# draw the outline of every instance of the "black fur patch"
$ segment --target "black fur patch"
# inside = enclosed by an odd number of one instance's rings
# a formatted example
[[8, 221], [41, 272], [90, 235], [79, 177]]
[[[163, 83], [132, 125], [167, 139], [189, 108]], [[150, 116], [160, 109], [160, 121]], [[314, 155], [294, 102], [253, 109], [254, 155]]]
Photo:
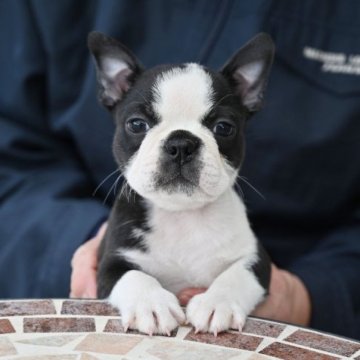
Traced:
[[269, 256], [264, 248], [258, 240], [257, 242], [257, 250], [258, 258], [256, 262], [251, 266], [251, 270], [253, 271], [257, 278], [261, 286], [265, 289], [267, 294], [269, 293], [269, 289], [271, 276], [271, 261]]
[[131, 248], [135, 247], [144, 251], [147, 251], [145, 244], [142, 242], [142, 238], [133, 237], [133, 229], [140, 229], [145, 232], [149, 232], [150, 229], [147, 223], [146, 210], [141, 197], [133, 192], [127, 198], [124, 194], [117, 199], [111, 213], [109, 220], [108, 228], [99, 250], [98, 255], [98, 271], [97, 275], [98, 283], [98, 297], [103, 298], [107, 297], [116, 283], [121, 277], [126, 272], [133, 269], [137, 269], [137, 266], [127, 261], [119, 255], [118, 251], [122, 248]]
[[162, 65], [145, 71], [135, 81], [129, 92], [127, 92], [122, 100], [114, 109], [113, 114], [116, 123], [116, 127], [113, 145], [113, 151], [115, 158], [122, 170], [131, 157], [139, 148], [146, 134], [130, 134], [126, 129], [126, 120], [134, 116], [146, 119], [151, 127], [157, 125], [160, 120], [153, 108], [153, 104], [155, 100], [155, 95], [153, 90], [153, 86], [157, 78], [162, 73], [168, 71], [176, 67], [169, 65]]
[[213, 135], [219, 147], [219, 151], [234, 169], [239, 169], [243, 160], [245, 151], [244, 148], [245, 143], [244, 134], [244, 129], [246, 122], [249, 118], [250, 114], [246, 108], [241, 103], [238, 96], [234, 93], [232, 88], [227, 79], [219, 73], [209, 69], [205, 69], [211, 78], [212, 79], [213, 95], [213, 100], [214, 104], [211, 110], [204, 118], [202, 123], [212, 131], [215, 123], [221, 119], [231, 120], [235, 126], [236, 130], [234, 136], [224, 137]]

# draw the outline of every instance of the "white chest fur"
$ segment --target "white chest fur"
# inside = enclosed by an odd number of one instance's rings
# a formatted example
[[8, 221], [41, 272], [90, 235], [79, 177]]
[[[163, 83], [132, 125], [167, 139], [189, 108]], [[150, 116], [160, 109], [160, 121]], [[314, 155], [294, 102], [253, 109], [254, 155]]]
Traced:
[[[119, 253], [129, 261], [139, 266], [141, 270], [155, 277], [165, 289], [175, 293], [186, 287], [208, 287], [217, 276], [237, 260], [242, 259], [246, 263], [252, 263], [256, 258], [256, 240], [250, 228], [243, 203], [234, 190], [230, 189], [214, 202], [201, 209], [187, 211], [171, 212], [153, 207], [149, 210], [149, 223], [152, 230], [143, 236], [145, 245], [149, 249], [145, 252], [135, 249], [120, 249]], [[140, 235], [135, 228], [134, 235]]]

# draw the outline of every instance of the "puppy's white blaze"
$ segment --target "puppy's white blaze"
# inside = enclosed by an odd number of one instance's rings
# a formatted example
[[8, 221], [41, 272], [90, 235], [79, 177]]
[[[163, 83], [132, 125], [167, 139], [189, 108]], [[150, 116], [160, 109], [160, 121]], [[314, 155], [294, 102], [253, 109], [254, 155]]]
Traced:
[[191, 63], [182, 68], [176, 68], [162, 74], [156, 82], [154, 86], [154, 91], [156, 95], [155, 100], [154, 108], [162, 120], [168, 122], [178, 122], [180, 119], [183, 123], [187, 121], [201, 121], [202, 117], [207, 113], [213, 104], [212, 95], [213, 97], [212, 82], [210, 77], [200, 65]]

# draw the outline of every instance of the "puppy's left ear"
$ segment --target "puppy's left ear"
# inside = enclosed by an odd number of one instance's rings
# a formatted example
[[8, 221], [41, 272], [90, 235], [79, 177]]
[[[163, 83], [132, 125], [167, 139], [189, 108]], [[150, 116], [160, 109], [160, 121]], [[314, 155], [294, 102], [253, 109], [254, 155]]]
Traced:
[[260, 33], [246, 44], [225, 64], [221, 71], [224, 77], [228, 79], [236, 94], [240, 97], [243, 104], [247, 107], [250, 112], [255, 112], [261, 108], [263, 95], [273, 60], [275, 48], [274, 44], [270, 36], [264, 33]]
[[92, 54], [95, 60], [99, 88], [98, 97], [100, 102], [106, 107], [111, 110], [122, 98], [129, 89], [137, 77], [142, 71], [142, 67], [130, 50], [113, 38], [107, 36], [99, 32], [93, 31], [88, 36], [88, 47]]

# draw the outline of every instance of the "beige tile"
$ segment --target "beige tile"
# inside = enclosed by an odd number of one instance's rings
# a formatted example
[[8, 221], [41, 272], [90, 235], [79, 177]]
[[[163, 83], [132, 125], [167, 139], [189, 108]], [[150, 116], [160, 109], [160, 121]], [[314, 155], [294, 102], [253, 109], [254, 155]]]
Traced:
[[98, 360], [100, 359], [92, 355], [86, 353], [82, 353], [80, 359], [78, 360]]
[[77, 360], [78, 355], [76, 354], [61, 354], [57, 355], [43, 355], [25, 356], [17, 357], [13, 360]]
[[[201, 360], [229, 360], [234, 358], [243, 353], [243, 350], [227, 349], [220, 348], [216, 346], [199, 344], [189, 342], [185, 341], [168, 341], [164, 340], [153, 345], [153, 346], [145, 351], [150, 355], [156, 356], [160, 360], [188, 360], [192, 359]], [[146, 356], [143, 357], [146, 359]]]
[[268, 360], [279, 359], [277, 358], [271, 357], [271, 356], [259, 354], [253, 354], [251, 355], [245, 359], [248, 360]]
[[29, 339], [18, 340], [15, 342], [26, 344], [39, 345], [46, 346], [61, 347], [73, 341], [78, 338], [79, 338], [79, 336], [67, 335], [62, 335], [60, 336], [56, 336], [36, 337]]
[[15, 348], [9, 339], [5, 337], [0, 337], [0, 357], [4, 356], [15, 355], [17, 354], [17, 352]]
[[85, 339], [76, 346], [75, 350], [86, 351], [105, 354], [115, 354], [124, 355], [126, 354], [142, 341], [141, 337], [122, 335], [93, 334], [85, 336]]

